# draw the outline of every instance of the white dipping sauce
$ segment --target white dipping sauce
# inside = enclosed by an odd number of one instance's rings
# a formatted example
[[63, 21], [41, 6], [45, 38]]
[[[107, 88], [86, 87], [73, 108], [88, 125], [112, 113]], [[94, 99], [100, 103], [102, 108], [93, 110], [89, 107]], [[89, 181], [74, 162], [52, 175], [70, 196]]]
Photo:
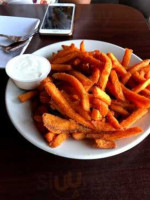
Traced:
[[18, 79], [18, 78], [22, 80], [29, 80], [36, 79], [42, 76], [43, 72], [44, 74], [46, 69], [47, 70], [44, 66], [43, 59], [44, 58], [33, 55], [27, 54], [26, 54], [19, 57], [17, 57], [15, 61], [16, 62], [12, 62], [11, 65], [12, 70], [10, 72], [12, 76], [13, 77]]
[[6, 72], [8, 76], [12, 79], [19, 88], [24, 89], [32, 89], [37, 87], [44, 78], [46, 78], [49, 73], [51, 69], [51, 66], [49, 62], [46, 58], [32, 54], [25, 54], [17, 56], [9, 61], [6, 66]]
[[27, 55], [22, 58], [24, 59], [20, 59], [19, 63], [16, 65], [11, 67], [13, 68], [12, 75], [14, 77], [19, 77], [19, 79], [26, 80], [33, 79], [37, 78], [41, 76], [43, 72], [42, 69], [42, 62], [40, 58], [39, 60], [38, 56], [36, 59], [33, 59], [29, 56]]

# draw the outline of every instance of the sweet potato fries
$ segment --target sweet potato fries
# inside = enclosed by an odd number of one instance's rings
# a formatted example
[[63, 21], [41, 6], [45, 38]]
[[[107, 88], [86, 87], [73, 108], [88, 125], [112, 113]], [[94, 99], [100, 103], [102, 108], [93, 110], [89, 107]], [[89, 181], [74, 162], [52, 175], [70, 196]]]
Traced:
[[33, 118], [37, 127], [43, 135], [50, 147], [55, 148], [61, 144], [70, 137], [76, 140], [83, 140], [87, 139], [93, 141], [93, 147], [107, 149], [116, 147], [116, 140], [136, 135], [142, 133], [142, 129], [138, 127], [129, 127], [132, 125], [138, 120], [146, 114], [150, 105], [150, 60], [148, 59], [141, 62], [133, 66], [130, 66], [130, 61], [133, 50], [127, 48], [123, 57], [120, 61], [115, 57], [115, 52], [106, 54], [97, 50], [91, 52], [87, 52], [83, 41], [78, 49], [73, 43], [69, 46], [63, 45], [61, 50], [57, 52], [54, 52], [50, 59], [52, 70], [48, 77], [43, 81], [42, 81], [37, 90], [28, 92], [19, 96], [19, 100], [22, 102], [31, 99], [32, 104]]

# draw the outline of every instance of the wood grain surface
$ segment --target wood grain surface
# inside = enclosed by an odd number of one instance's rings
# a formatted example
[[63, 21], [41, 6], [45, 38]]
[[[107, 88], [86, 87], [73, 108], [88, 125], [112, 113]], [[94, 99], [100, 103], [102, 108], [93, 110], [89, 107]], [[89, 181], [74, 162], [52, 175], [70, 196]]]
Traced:
[[[150, 200], [150, 137], [148, 137], [141, 143], [132, 149], [126, 152], [116, 156], [104, 159], [85, 161], [67, 159], [55, 156], [45, 152], [32, 145], [19, 134], [10, 121], [5, 108], [5, 89], [8, 79], [4, 70], [0, 70], [0, 159], [0, 200], [39, 200], [43, 199], [48, 200], [56, 199], [67, 200], [79, 199], [92, 200]], [[30, 53], [42, 47], [55, 42], [72, 39], [89, 39], [100, 40], [113, 43], [125, 47], [134, 48], [134, 52], [143, 59], [150, 58], [150, 31], [143, 16], [137, 11], [129, 7], [113, 4], [94, 4], [92, 5], [77, 5], [76, 12], [73, 37], [55, 37], [35, 35], [30, 44], [26, 52]], [[0, 15], [6, 15], [30, 17], [36, 17], [42, 20], [46, 7], [41, 5], [37, 6], [33, 5], [10, 5], [8, 6], [0, 6]]]

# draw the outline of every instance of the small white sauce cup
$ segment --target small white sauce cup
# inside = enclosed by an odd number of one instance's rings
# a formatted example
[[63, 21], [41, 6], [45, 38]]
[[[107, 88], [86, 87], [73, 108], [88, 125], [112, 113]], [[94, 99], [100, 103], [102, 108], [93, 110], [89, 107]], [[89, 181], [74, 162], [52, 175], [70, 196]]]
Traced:
[[[51, 70], [51, 65], [49, 61], [45, 58], [41, 56], [37, 56], [32, 54], [22, 54], [24, 55], [20, 55], [13, 58], [8, 62], [5, 69], [7, 74], [13, 81], [16, 85], [18, 87], [21, 89], [27, 90], [31, 90], [37, 88], [38, 86], [41, 82], [43, 80], [47, 77]], [[39, 61], [39, 58], [42, 62], [42, 75], [39, 77], [26, 80], [21, 80], [20, 77], [18, 77], [11, 73], [13, 69], [13, 66], [19, 64], [19, 61], [26, 55], [30, 56], [34, 60], [38, 58]]]

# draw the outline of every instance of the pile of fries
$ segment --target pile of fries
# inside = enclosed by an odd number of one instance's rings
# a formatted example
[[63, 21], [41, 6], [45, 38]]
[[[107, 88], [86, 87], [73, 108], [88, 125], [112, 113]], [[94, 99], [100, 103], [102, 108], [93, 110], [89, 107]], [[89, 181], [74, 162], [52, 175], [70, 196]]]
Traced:
[[49, 75], [39, 86], [36, 90], [25, 93], [19, 96], [20, 101], [23, 102], [32, 98], [32, 104], [33, 118], [36, 125], [48, 143], [50, 147], [55, 148], [61, 144], [70, 137], [74, 138], [76, 140], [81, 140], [88, 139], [94, 147], [107, 149], [116, 147], [116, 140], [127, 137], [136, 135], [142, 133], [142, 129], [139, 127], [129, 127], [132, 125], [139, 119], [148, 112], [150, 105], [150, 59], [142, 61], [133, 66], [130, 66], [130, 61], [132, 53], [132, 49], [126, 49], [122, 60], [120, 63], [113, 53], [108, 53], [106, 54], [97, 50], [89, 52], [85, 51], [84, 41], [82, 41], [78, 49], [73, 43], [70, 46], [62, 45], [62, 49], [56, 53], [53, 54], [49, 61], [50, 61], [52, 69]]

